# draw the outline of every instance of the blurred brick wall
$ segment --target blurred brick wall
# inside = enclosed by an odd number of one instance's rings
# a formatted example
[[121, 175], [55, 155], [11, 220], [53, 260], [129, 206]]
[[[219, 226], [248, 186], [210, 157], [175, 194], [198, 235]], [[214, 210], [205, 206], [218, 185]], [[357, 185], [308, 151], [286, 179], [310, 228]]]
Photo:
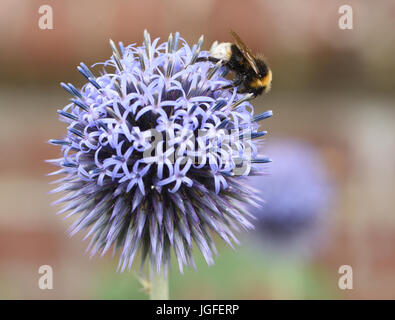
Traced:
[[112, 1], [84, 0], [77, 3], [69, 1], [53, 0], [49, 2], [54, 11], [54, 30], [42, 30], [38, 28], [39, 7], [47, 3], [40, 0], [3, 0], [0, 15], [0, 60], [5, 61], [0, 81], [7, 83], [13, 82], [48, 83], [66, 76], [75, 77], [74, 68], [82, 59], [88, 64], [107, 59], [110, 53], [108, 42], [109, 38], [126, 43], [141, 42], [143, 29], [148, 29], [154, 37], [166, 38], [170, 32], [180, 31], [187, 41], [196, 41], [202, 33], [206, 36], [205, 49], [215, 40], [231, 40], [227, 31], [230, 27], [238, 31], [253, 50], [262, 51], [276, 68], [276, 82], [287, 84], [287, 88], [298, 87], [307, 83], [324, 89], [334, 85], [338, 90], [347, 84], [347, 89], [391, 89], [386, 70], [395, 70], [395, 63], [392, 57], [395, 35], [391, 30], [395, 12], [394, 2], [390, 0], [375, 2], [348, 1], [354, 12], [354, 29], [345, 31], [338, 28], [338, 7], [345, 3], [341, 0], [322, 2], [310, 0], [294, 1], [230, 0], [225, 2], [218, 0], [191, 1], [171, 0], [158, 1], [154, 0], [139, 1], [116, 0]]

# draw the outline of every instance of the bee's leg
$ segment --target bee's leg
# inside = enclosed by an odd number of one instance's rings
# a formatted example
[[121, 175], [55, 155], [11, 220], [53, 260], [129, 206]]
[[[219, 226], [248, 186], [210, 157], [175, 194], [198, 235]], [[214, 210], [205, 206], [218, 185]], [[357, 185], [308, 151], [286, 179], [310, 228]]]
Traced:
[[242, 84], [243, 80], [243, 78], [239, 77], [241, 78], [236, 78], [231, 84], [221, 87], [215, 90], [223, 90], [230, 89], [236, 87], [237, 87]]
[[225, 90], [233, 88], [239, 85], [235, 84], [235, 82], [234, 82], [230, 84], [219, 88], [215, 90]]
[[210, 56], [208, 57], [201, 57], [197, 58], [195, 62], [204, 62], [208, 61], [214, 63], [216, 63], [220, 61], [221, 60]]

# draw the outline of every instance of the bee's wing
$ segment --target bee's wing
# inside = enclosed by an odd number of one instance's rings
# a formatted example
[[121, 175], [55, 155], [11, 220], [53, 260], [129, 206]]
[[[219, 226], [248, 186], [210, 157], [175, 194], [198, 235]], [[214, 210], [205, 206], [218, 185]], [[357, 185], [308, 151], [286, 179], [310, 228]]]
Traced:
[[260, 73], [258, 71], [258, 68], [256, 64], [254, 56], [251, 52], [249, 48], [248, 48], [237, 34], [232, 30], [230, 30], [230, 33], [234, 39], [235, 43], [237, 47], [241, 52], [255, 72], [256, 74]]

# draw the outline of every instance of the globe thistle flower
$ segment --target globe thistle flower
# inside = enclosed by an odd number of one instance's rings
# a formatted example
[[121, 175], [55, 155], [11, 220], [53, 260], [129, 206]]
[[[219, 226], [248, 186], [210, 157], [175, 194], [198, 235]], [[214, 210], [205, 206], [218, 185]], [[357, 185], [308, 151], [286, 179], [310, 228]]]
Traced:
[[248, 178], [251, 185], [259, 190], [265, 202], [264, 206], [260, 208], [250, 208], [257, 219], [255, 223], [254, 239], [258, 238], [267, 248], [280, 253], [293, 254], [297, 256], [307, 256], [311, 254], [315, 246], [320, 242], [324, 227], [324, 222], [333, 197], [333, 187], [326, 167], [318, 152], [312, 145], [293, 139], [272, 140], [267, 149], [274, 161], [269, 168], [268, 175], [264, 181], [255, 177]]
[[197, 57], [207, 56], [208, 52], [201, 50], [203, 37], [191, 49], [178, 33], [160, 45], [158, 38], [151, 42], [150, 36], [145, 30], [143, 46], [119, 44], [119, 50], [111, 40], [112, 58], [103, 63], [103, 74], [97, 77], [83, 62], [77, 68], [88, 82], [79, 89], [69, 83], [60, 85], [72, 96], [71, 103], [58, 112], [61, 120], [67, 124], [67, 135], [62, 139], [49, 142], [61, 147], [62, 157], [49, 161], [61, 169], [51, 174], [65, 174], [63, 178], [55, 181], [61, 185], [53, 191], [67, 193], [55, 203], [65, 203], [59, 213], [69, 212], [66, 217], [78, 216], [70, 228], [71, 236], [82, 230], [89, 230], [85, 238], [92, 237], [88, 249], [91, 255], [104, 254], [113, 246], [113, 252], [120, 252], [119, 269], [131, 268], [136, 255], [140, 250], [143, 264], [146, 259], [158, 272], [167, 271], [172, 249], [176, 255], [181, 273], [184, 265], [194, 265], [192, 253], [193, 242], [199, 248], [208, 264], [212, 264], [216, 250], [211, 233], [216, 233], [230, 246], [237, 241], [233, 231], [252, 229], [250, 214], [243, 209], [240, 202], [257, 203], [257, 197], [239, 181], [239, 175], [255, 174], [255, 164], [266, 163], [269, 159], [258, 156], [254, 140], [266, 133], [258, 130], [258, 122], [272, 115], [271, 110], [254, 117], [250, 94], [240, 94], [235, 90], [219, 90], [231, 82], [224, 77], [227, 71], [220, 63], [215, 65], [208, 61], [196, 62]]

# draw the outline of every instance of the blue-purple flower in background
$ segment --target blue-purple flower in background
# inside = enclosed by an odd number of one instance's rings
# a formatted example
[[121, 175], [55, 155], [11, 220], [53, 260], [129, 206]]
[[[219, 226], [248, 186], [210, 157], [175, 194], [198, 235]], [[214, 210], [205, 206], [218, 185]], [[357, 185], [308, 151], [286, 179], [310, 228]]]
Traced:
[[318, 150], [312, 145], [292, 138], [284, 139], [271, 139], [267, 146], [267, 151], [274, 161], [266, 171], [267, 175], [264, 179], [253, 177], [248, 178], [249, 182], [260, 194], [265, 203], [262, 208], [250, 208], [257, 219], [253, 233], [254, 239], [258, 238], [266, 248], [274, 252], [304, 257], [310, 256], [324, 238], [322, 234], [325, 230], [326, 218], [331, 209], [333, 202], [333, 182], [329, 174], [328, 169]]
[[143, 264], [146, 259], [159, 272], [168, 270], [172, 248], [182, 272], [183, 265], [194, 265], [192, 252], [193, 242], [199, 248], [207, 262], [211, 264], [216, 250], [211, 234], [216, 233], [230, 245], [237, 241], [232, 230], [251, 229], [250, 214], [243, 209], [242, 202], [256, 204], [257, 198], [249, 188], [241, 183], [239, 175], [254, 174], [259, 171], [259, 164], [269, 162], [267, 158], [258, 156], [254, 140], [266, 132], [258, 132], [258, 122], [273, 115], [268, 111], [254, 117], [250, 94], [239, 94], [236, 89], [224, 90], [219, 89], [231, 82], [224, 77], [227, 71], [220, 63], [196, 62], [197, 57], [208, 55], [207, 51], [201, 51], [202, 39], [191, 48], [177, 33], [166, 42], [152, 41], [145, 31], [143, 46], [119, 44], [119, 50], [111, 40], [113, 54], [110, 60], [103, 63], [103, 73], [97, 76], [82, 62], [78, 69], [88, 82], [79, 89], [70, 84], [61, 84], [72, 96], [71, 103], [59, 111], [60, 117], [68, 126], [65, 139], [49, 140], [53, 144], [61, 146], [62, 157], [49, 161], [61, 168], [52, 174], [64, 174], [54, 192], [66, 192], [56, 203], [65, 203], [60, 212], [76, 218], [70, 229], [71, 235], [87, 228], [86, 238], [92, 237], [88, 249], [92, 255], [99, 253], [104, 254], [111, 248], [120, 252], [119, 270], [129, 269], [140, 250]]

